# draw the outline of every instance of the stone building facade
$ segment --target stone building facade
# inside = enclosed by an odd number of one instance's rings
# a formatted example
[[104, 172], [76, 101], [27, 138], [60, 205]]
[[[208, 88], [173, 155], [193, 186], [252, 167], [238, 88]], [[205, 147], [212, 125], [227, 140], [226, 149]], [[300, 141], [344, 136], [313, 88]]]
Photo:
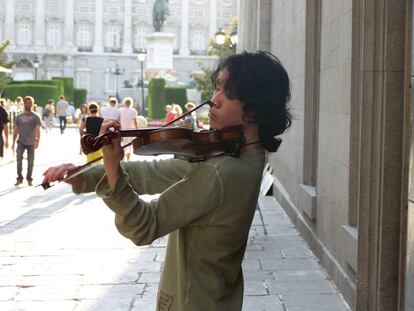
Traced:
[[[289, 72], [292, 86], [291, 106], [294, 117], [293, 126], [284, 136], [280, 151], [269, 155], [269, 162], [273, 168], [274, 176], [273, 194], [279, 201], [352, 308], [359, 311], [413, 310], [413, 238], [407, 240], [407, 233], [413, 237], [413, 222], [409, 223], [407, 215], [410, 137], [410, 91], [412, 24], [412, 1], [390, 0], [304, 0], [281, 1], [261, 0], [241, 0], [239, 10], [239, 49], [252, 51], [260, 49], [269, 51], [278, 56]], [[406, 263], [411, 257], [411, 265]]]
[[[74, 77], [76, 87], [88, 89], [90, 99], [101, 100], [119, 89], [120, 93], [129, 91], [123, 88], [125, 79], [135, 86], [142, 75], [136, 52], [142, 48], [146, 48], [146, 36], [153, 32], [152, 15], [153, 0], [0, 0], [0, 40], [11, 39], [11, 44], [7, 51], [10, 60], [15, 60], [17, 64], [12, 77], [17, 80], [33, 79], [35, 74], [32, 64], [36, 58], [40, 63], [37, 73], [40, 80], [63, 76]], [[207, 42], [219, 28], [226, 26], [237, 13], [237, 0], [169, 0], [169, 16], [164, 24], [163, 32], [175, 34], [174, 47], [174, 66], [178, 75], [178, 80], [185, 83], [190, 81], [189, 73], [199, 70], [196, 64], [197, 59], [207, 65], [213, 65], [218, 58], [206, 56]], [[120, 75], [114, 74], [117, 65], [120, 70]]]

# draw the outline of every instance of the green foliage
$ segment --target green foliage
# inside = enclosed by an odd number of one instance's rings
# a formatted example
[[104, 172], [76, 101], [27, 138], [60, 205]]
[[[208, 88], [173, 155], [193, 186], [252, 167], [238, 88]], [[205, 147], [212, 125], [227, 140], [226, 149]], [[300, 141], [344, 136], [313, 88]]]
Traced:
[[[4, 40], [6, 41], [0, 42], [0, 66], [7, 68], [11, 68], [14, 63], [15, 62], [7, 62], [6, 60], [5, 51], [10, 43], [10, 41], [8, 40]], [[4, 88], [9, 82], [8, 74], [6, 73], [0, 73], [0, 93], [2, 93], [4, 89]]]
[[172, 103], [174, 103], [180, 105], [185, 112], [185, 105], [187, 102], [187, 93], [186, 88], [182, 87], [165, 87], [165, 93], [163, 109], [163, 113], [165, 116], [165, 105]]
[[165, 115], [165, 79], [152, 79], [149, 83], [147, 103], [148, 111], [148, 117], [152, 119], [163, 119]]
[[213, 69], [203, 65], [202, 63], [198, 61], [197, 66], [204, 72], [202, 73], [191, 73], [191, 77], [195, 80], [197, 88], [201, 93], [202, 102], [208, 99], [210, 99], [213, 95], [214, 88], [212, 85], [211, 78], [212, 72], [213, 74]]
[[[216, 55], [221, 59], [235, 53], [235, 48], [231, 42], [231, 34], [237, 27], [237, 17], [233, 17], [232, 21], [229, 24], [224, 30], [225, 36], [225, 40], [224, 44], [218, 44], [215, 40], [215, 38], [210, 39], [208, 43], [208, 47], [207, 54], [211, 56]], [[190, 76], [196, 81], [197, 85], [197, 89], [201, 92], [202, 100], [206, 100], [212, 97], [214, 91], [214, 87], [211, 82], [211, 76], [214, 70], [213, 69], [203, 65], [201, 62], [197, 62], [198, 67], [200, 68], [203, 73], [191, 73]]]
[[[64, 87], [63, 80], [25, 80], [23, 81], [13, 81], [10, 83], [11, 85], [18, 84], [31, 84], [50, 85], [54, 85], [56, 86], [58, 91], [58, 95], [63, 94], [64, 94]], [[56, 102], [58, 98], [52, 98]]]
[[19, 96], [23, 97], [28, 96], [33, 96], [36, 105], [44, 107], [47, 103], [49, 99], [56, 99], [58, 96], [58, 90], [56, 85], [27, 84], [20, 83], [22, 84], [17, 84], [7, 85], [4, 90], [5, 97], [13, 100]]
[[[73, 102], [74, 93], [73, 78], [69, 77], [52, 77], [52, 80], [59, 80], [63, 81], [64, 88], [64, 92], [63, 94], [68, 102]], [[60, 94], [58, 95], [63, 95], [61, 94]]]
[[86, 103], [87, 99], [87, 91], [88, 90], [84, 89], [75, 88], [74, 91], [74, 105], [76, 108], [80, 107], [81, 104]]

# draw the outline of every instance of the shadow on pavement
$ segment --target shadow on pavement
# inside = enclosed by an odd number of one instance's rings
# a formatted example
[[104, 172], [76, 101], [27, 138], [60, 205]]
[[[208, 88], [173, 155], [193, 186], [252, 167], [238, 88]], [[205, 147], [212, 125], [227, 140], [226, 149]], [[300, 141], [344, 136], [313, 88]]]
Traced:
[[[32, 209], [21, 215], [15, 219], [7, 223], [0, 227], [0, 235], [10, 234], [18, 230], [22, 229], [50, 216], [57, 211], [66, 207], [70, 203], [77, 205], [84, 203], [95, 198], [95, 195], [83, 196], [69, 195], [71, 196], [63, 198], [60, 200], [51, 202], [50, 204], [44, 207]], [[42, 202], [46, 199], [38, 196], [32, 196], [25, 200], [26, 206], [34, 205], [38, 201]]]

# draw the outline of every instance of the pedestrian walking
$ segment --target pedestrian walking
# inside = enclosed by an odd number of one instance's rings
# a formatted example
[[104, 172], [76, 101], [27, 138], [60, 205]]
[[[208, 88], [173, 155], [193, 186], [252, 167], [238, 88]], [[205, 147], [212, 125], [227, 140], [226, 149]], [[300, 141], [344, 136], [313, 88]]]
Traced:
[[[84, 117], [82, 121], [79, 129], [81, 136], [85, 134], [90, 134], [94, 136], [98, 136], [100, 129], [102, 123], [104, 119], [98, 115], [98, 104], [94, 102], [90, 102], [88, 106], [88, 115]], [[92, 161], [102, 156], [102, 150], [100, 149], [92, 153], [86, 154], [87, 162]], [[102, 164], [102, 161], [98, 162]]]
[[[121, 162], [123, 151], [120, 146], [120, 137], [115, 138], [107, 145], [103, 146], [104, 165], [94, 167], [90, 170], [69, 180], [75, 193], [95, 192], [115, 214], [115, 224], [119, 232], [137, 245], [146, 245], [169, 233], [167, 249], [157, 297], [157, 310], [242, 310], [243, 282], [242, 264], [250, 227], [255, 212], [265, 160], [265, 151], [276, 152], [282, 140], [274, 137], [283, 133], [291, 125], [291, 117], [287, 104], [290, 99], [290, 84], [287, 72], [276, 57], [266, 52], [246, 53], [232, 55], [222, 60], [213, 74], [215, 89], [209, 113], [210, 123], [213, 128], [219, 130], [235, 126], [240, 127], [244, 137], [244, 145], [238, 150], [239, 154], [215, 156], [201, 163], [190, 163], [177, 159], [149, 161]], [[50, 168], [45, 172], [44, 184], [60, 179], [66, 171], [76, 168], [71, 163]], [[102, 123], [101, 133], [106, 133], [110, 127], [120, 129], [119, 124], [115, 120]], [[159, 197], [149, 202], [143, 201], [139, 195], [160, 193]]]
[[5, 101], [4, 99], [0, 99], [0, 159], [3, 160], [4, 154], [4, 148], [8, 149], [9, 145], [9, 132], [8, 127], [9, 117], [7, 112], [4, 107]]
[[[138, 114], [136, 109], [132, 108], [133, 104], [133, 99], [130, 97], [126, 97], [123, 101], [123, 107], [119, 108], [120, 116], [120, 125], [122, 130], [137, 129], [138, 127], [137, 118]], [[132, 150], [132, 145], [125, 148], [125, 160], [129, 161]], [[123, 146], [129, 143], [135, 138], [131, 137], [124, 137], [122, 140]]]
[[50, 99], [47, 104], [44, 108], [42, 113], [42, 117], [45, 127], [46, 134], [47, 132], [51, 133], [54, 125], [54, 117], [55, 111], [54, 100], [52, 99]]
[[38, 115], [31, 110], [34, 104], [34, 99], [30, 96], [26, 96], [23, 101], [24, 105], [24, 109], [23, 113], [19, 114], [16, 118], [13, 135], [12, 149], [14, 153], [16, 140], [17, 140], [17, 148], [16, 152], [17, 158], [17, 178], [15, 186], [19, 186], [23, 182], [22, 167], [23, 153], [27, 150], [27, 158], [28, 164], [26, 178], [29, 186], [32, 186], [32, 177], [35, 155], [35, 149], [38, 148], [40, 140], [40, 133], [41, 121]]
[[[83, 134], [81, 128], [82, 122], [84, 122], [85, 118], [88, 114], [88, 108], [87, 104], [82, 104], [79, 109], [79, 114], [77, 118], [77, 128], [81, 137]], [[79, 148], [80, 148], [79, 152], [80, 156], [82, 153], [82, 149], [81, 144]]]
[[67, 121], [67, 117], [69, 112], [69, 103], [66, 101], [64, 96], [62, 94], [60, 97], [59, 95], [59, 100], [57, 104], [57, 115], [59, 119], [59, 123], [61, 134], [63, 134], [66, 128]]
[[110, 97], [109, 100], [109, 106], [103, 107], [101, 109], [101, 117], [105, 119], [111, 120], [115, 120], [119, 122], [120, 118], [120, 113], [118, 107], [117, 109], [118, 101], [115, 97]]

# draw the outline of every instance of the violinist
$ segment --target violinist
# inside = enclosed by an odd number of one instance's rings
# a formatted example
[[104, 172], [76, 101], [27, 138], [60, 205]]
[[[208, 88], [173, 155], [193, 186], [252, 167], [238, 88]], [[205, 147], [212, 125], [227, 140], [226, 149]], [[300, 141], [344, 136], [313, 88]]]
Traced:
[[[137, 245], [148, 245], [160, 237], [170, 234], [157, 297], [157, 310], [242, 310], [243, 285], [242, 262], [251, 225], [256, 207], [265, 159], [265, 151], [274, 152], [278, 149], [281, 140], [274, 137], [283, 133], [291, 124], [291, 116], [287, 105], [290, 98], [290, 83], [287, 72], [276, 57], [269, 53], [260, 51], [255, 53], [244, 53], [232, 55], [220, 62], [212, 77], [215, 89], [209, 114], [211, 127], [218, 130], [241, 125], [245, 140], [238, 156], [214, 156], [203, 162], [191, 163], [177, 159], [131, 162], [121, 162], [123, 155], [119, 137], [102, 147], [104, 164], [95, 166], [90, 170], [67, 181], [75, 193], [95, 192], [115, 214], [115, 225], [120, 233]], [[49, 168], [44, 174], [44, 183], [60, 180], [65, 173], [75, 167], [71, 163]], [[121, 128], [115, 120], [102, 123], [101, 133], [106, 133], [109, 128]], [[160, 193], [159, 198], [145, 203], [139, 195]]]

